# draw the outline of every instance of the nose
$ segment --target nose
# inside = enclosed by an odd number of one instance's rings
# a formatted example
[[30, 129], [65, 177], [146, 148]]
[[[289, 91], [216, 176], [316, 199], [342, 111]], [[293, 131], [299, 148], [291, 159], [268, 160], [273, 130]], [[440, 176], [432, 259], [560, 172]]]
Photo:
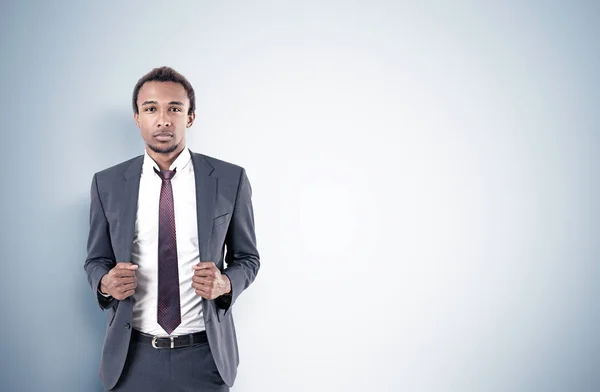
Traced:
[[161, 111], [159, 115], [158, 122], [157, 126], [160, 128], [161, 127], [170, 127], [171, 125], [170, 116], [169, 118], [168, 114], [163, 111]]

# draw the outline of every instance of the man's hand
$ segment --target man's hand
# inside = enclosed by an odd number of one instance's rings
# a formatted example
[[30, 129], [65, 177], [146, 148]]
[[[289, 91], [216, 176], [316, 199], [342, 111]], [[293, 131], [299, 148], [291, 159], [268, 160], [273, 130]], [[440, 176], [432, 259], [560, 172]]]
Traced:
[[195, 290], [196, 294], [208, 300], [212, 300], [231, 291], [231, 284], [228, 277], [220, 272], [220, 271], [213, 262], [209, 261], [205, 262], [199, 262], [194, 268], [194, 275], [192, 279], [192, 286]]
[[139, 267], [129, 262], [120, 262], [106, 274], [101, 278], [100, 291], [104, 294], [110, 295], [117, 300], [122, 300], [134, 294], [137, 283], [135, 272], [135, 270]]

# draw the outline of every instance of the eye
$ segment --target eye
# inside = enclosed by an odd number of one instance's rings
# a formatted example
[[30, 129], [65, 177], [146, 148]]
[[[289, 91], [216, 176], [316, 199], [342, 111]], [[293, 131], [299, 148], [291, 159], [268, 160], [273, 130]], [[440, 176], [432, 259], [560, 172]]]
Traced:
[[181, 109], [177, 107], [173, 107], [169, 109], [172, 109], [170, 110], [177, 112], [181, 112]]
[[144, 110], [144, 111], [149, 112], [154, 112], [156, 109], [153, 107], [146, 107]]

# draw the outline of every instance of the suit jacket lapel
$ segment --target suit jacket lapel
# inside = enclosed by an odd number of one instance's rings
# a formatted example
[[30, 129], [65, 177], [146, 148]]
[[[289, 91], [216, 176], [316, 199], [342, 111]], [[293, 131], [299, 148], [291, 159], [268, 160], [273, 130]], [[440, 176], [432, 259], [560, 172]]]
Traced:
[[217, 178], [210, 176], [214, 169], [200, 154], [196, 154], [191, 152], [194, 169], [196, 190], [198, 241], [200, 256], [200, 261], [213, 261], [209, 251], [209, 245], [212, 232], [213, 214], [217, 193]]
[[132, 162], [124, 174], [125, 181], [120, 200], [123, 208], [121, 217], [122, 221], [121, 234], [122, 232], [121, 241], [122, 239], [121, 247], [124, 259], [119, 261], [131, 262], [132, 256], [132, 249], [134, 236], [136, 216], [142, 166], [144, 156], [140, 156]]

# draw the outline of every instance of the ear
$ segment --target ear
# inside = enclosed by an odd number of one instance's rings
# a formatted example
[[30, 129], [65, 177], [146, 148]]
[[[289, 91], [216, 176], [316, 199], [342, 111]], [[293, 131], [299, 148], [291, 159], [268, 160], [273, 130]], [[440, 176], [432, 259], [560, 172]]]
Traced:
[[194, 122], [196, 117], [195, 112], [190, 113], [192, 114], [188, 114], [188, 122], [187, 120], [186, 128], [190, 128]]
[[139, 117], [139, 113], [134, 113], [134, 117], [133, 115], [135, 121], [138, 128], [140, 128]]

